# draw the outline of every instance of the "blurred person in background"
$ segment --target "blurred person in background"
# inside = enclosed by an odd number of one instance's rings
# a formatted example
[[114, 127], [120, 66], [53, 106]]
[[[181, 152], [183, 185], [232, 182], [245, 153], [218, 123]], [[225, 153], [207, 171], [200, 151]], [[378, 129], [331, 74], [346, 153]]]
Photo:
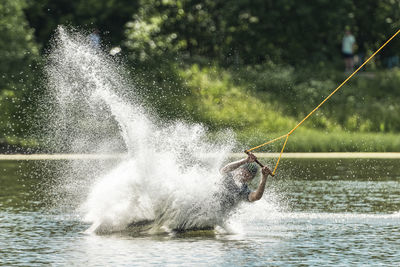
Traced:
[[346, 27], [344, 38], [343, 36], [342, 45], [342, 53], [344, 58], [345, 64], [345, 72], [352, 72], [354, 68], [354, 54], [355, 38], [351, 33], [350, 29]]

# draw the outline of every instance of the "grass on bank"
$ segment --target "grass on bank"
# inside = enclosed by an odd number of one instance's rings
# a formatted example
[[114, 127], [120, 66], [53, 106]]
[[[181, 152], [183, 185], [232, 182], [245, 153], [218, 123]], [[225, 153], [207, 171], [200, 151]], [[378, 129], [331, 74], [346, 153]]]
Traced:
[[[337, 132], [326, 132], [315, 130], [307, 130], [296, 130], [289, 138], [285, 150], [287, 152], [400, 152], [400, 139], [398, 134], [372, 133], [355, 133], [339, 131]], [[251, 135], [245, 132], [241, 132], [236, 134], [238, 141], [242, 144], [245, 149], [253, 147], [285, 134], [284, 132], [276, 133], [275, 134], [258, 132]], [[282, 139], [272, 144], [270, 144], [257, 150], [260, 152], [280, 152], [283, 145], [284, 139]]]
[[[158, 69], [147, 68], [139, 88], [148, 106], [155, 110], [162, 119], [180, 119], [203, 124], [210, 129], [210, 139], [214, 133], [228, 128], [234, 131], [243, 148], [248, 148], [258, 145], [288, 132], [331, 92], [345, 77], [343, 73], [332, 71], [320, 72], [311, 74], [305, 70], [298, 71], [293, 68], [268, 64], [261, 66], [242, 67], [233, 70], [213, 66], [201, 67], [195, 64], [185, 66], [179, 65], [165, 65]], [[400, 152], [400, 70], [394, 70], [378, 72], [365, 77], [361, 76], [347, 84], [291, 135], [285, 151], [290, 152]], [[41, 146], [37, 140], [14, 136], [0, 139], [0, 147], [7, 151], [10, 143], [13, 147], [20, 147], [27, 151], [31, 148], [40, 152]], [[277, 152], [281, 149], [284, 139], [259, 150]]]
[[[212, 67], [201, 68], [197, 65], [193, 65], [189, 68], [183, 69], [180, 73], [191, 93], [184, 100], [186, 110], [195, 121], [203, 123], [213, 130], [229, 128], [236, 132], [239, 143], [248, 148], [258, 145], [288, 132], [332, 91], [346, 77], [341, 73], [333, 72], [319, 75], [308, 81], [305, 77], [300, 77], [291, 69], [287, 70], [281, 67], [267, 67], [259, 69], [248, 69], [231, 71]], [[297, 130], [290, 137], [286, 148], [288, 152], [390, 152], [400, 151], [400, 137], [397, 133], [400, 129], [400, 76], [399, 70], [376, 73], [375, 78], [361, 77], [343, 88], [315, 113]], [[280, 151], [284, 141], [283, 139], [260, 150], [262, 151]]]

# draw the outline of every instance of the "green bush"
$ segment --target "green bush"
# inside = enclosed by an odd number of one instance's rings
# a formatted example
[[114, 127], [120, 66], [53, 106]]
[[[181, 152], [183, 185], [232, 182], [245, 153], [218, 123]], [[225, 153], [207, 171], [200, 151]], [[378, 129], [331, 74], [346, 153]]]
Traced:
[[24, 15], [23, 10], [25, 6], [25, 1], [21, 0], [3, 0], [0, 4], [0, 57], [1, 61], [0, 68], [1, 77], [0, 82], [0, 106], [1, 110], [0, 117], [0, 138], [4, 140], [5, 137], [9, 135], [13, 136], [22, 134], [26, 129], [28, 122], [24, 121], [25, 116], [24, 111], [27, 106], [31, 104], [29, 99], [25, 97], [33, 87], [31, 84], [36, 78], [33, 70], [38, 54], [38, 48], [33, 39], [33, 30], [29, 28]]
[[180, 75], [187, 81], [186, 86], [190, 87], [191, 93], [185, 100], [185, 107], [195, 120], [199, 121], [204, 123], [213, 129], [230, 128], [240, 131], [246, 130], [248, 128], [267, 129], [275, 132], [287, 129], [294, 124], [294, 120], [282, 114], [277, 106], [271, 103], [266, 96], [255, 94], [243, 87], [234, 84], [230, 73], [214, 67], [200, 69], [198, 65], [193, 65], [191, 68], [181, 71]]
[[[240, 143], [247, 147], [251, 147], [265, 142], [288, 132], [340, 84], [340, 79], [347, 78], [342, 74], [329, 74], [332, 78], [321, 75], [320, 80], [315, 77], [309, 81], [302, 77], [298, 77], [294, 69], [269, 64], [264, 68], [260, 67], [241, 70], [228, 70], [217, 67], [201, 67], [194, 65], [188, 68], [180, 69], [179, 75], [185, 81], [190, 93], [184, 98], [184, 106], [186, 111], [194, 120], [205, 124], [213, 130], [229, 128], [234, 130]], [[381, 132], [397, 132], [400, 122], [397, 114], [399, 98], [396, 87], [399, 70], [378, 73], [375, 77], [358, 77], [335, 94], [299, 128], [291, 135], [286, 151], [328, 152], [333, 151], [400, 151], [400, 139], [394, 134], [381, 134]], [[274, 151], [280, 151], [284, 139], [263, 149]], [[385, 80], [384, 86], [380, 86], [380, 79]], [[377, 87], [386, 92], [376, 92]]]

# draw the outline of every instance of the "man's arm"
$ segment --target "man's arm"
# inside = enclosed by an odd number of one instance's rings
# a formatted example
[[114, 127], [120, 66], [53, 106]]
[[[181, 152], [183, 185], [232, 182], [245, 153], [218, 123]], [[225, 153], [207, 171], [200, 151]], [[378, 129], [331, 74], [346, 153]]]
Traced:
[[248, 197], [249, 201], [252, 202], [259, 200], [260, 200], [263, 195], [265, 189], [265, 185], [267, 180], [268, 175], [272, 174], [271, 170], [266, 166], [265, 165], [262, 169], [262, 177], [259, 185], [256, 191], [250, 193]]
[[256, 156], [251, 153], [249, 153], [247, 158], [242, 159], [234, 162], [232, 162], [228, 164], [222, 168], [220, 169], [220, 173], [223, 174], [229, 173], [230, 172], [236, 169], [242, 165], [247, 163], [254, 162], [256, 158]]

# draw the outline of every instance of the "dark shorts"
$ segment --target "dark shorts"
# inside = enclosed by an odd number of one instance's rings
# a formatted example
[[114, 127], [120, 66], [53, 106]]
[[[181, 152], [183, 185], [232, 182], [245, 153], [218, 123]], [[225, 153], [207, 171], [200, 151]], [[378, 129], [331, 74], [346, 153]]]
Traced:
[[349, 53], [342, 52], [343, 57], [346, 58], [353, 58], [353, 54]]

